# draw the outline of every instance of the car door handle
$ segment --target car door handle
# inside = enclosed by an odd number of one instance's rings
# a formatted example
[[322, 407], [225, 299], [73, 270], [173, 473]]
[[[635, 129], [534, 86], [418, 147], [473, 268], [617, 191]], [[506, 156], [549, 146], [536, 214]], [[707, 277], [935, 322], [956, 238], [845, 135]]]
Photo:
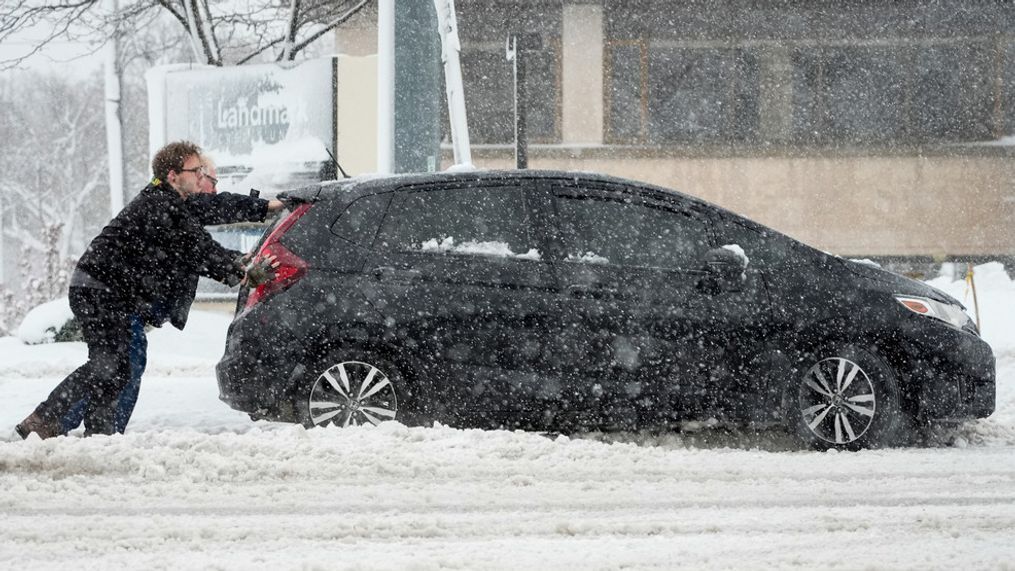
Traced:
[[380, 266], [373, 268], [372, 272], [375, 278], [380, 279], [387, 277], [392, 277], [399, 276], [405, 278], [414, 279], [418, 278], [423, 274], [420, 270], [409, 268], [400, 268], [392, 266]]
[[577, 298], [593, 298], [597, 299], [614, 298], [618, 296], [619, 292], [616, 288], [612, 288], [608, 286], [598, 285], [572, 284], [567, 289], [571, 296]]

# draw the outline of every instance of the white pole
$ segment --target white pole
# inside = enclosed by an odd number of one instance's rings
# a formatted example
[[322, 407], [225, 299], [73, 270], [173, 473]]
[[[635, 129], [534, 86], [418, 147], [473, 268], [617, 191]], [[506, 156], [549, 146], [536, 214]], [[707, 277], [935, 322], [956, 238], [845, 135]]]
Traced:
[[[120, 83], [120, 73], [117, 61], [117, 41], [118, 30], [114, 29], [105, 48], [105, 115], [108, 157], [111, 216], [116, 216], [124, 206], [124, 167], [122, 141], [122, 129], [120, 111], [121, 92]], [[104, 0], [105, 11], [110, 17], [115, 17], [118, 11], [118, 0]]]
[[394, 84], [395, 64], [394, 60], [395, 36], [395, 0], [378, 0], [378, 56], [377, 91], [378, 95], [377, 114], [377, 172], [389, 174], [394, 171]]
[[445, 78], [453, 152], [456, 165], [471, 167], [472, 163], [465, 102], [459, 54], [461, 48], [458, 32], [454, 0], [434, 0], [438, 17], [438, 24], [442, 47], [442, 60], [444, 64]]

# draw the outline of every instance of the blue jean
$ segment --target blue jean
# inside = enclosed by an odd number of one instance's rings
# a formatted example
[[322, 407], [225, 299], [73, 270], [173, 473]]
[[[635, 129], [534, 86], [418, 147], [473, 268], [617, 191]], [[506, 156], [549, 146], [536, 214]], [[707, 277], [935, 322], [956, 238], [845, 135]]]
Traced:
[[[114, 415], [114, 428], [117, 433], [123, 433], [135, 407], [139, 392], [141, 378], [146, 367], [147, 340], [145, 329], [145, 322], [141, 315], [132, 315], [131, 320], [131, 339], [129, 349], [130, 371], [131, 375], [128, 383], [122, 390], [116, 404], [116, 409]], [[83, 420], [88, 401], [87, 397], [75, 403], [67, 414], [60, 420], [63, 433], [65, 434], [79, 426]]]

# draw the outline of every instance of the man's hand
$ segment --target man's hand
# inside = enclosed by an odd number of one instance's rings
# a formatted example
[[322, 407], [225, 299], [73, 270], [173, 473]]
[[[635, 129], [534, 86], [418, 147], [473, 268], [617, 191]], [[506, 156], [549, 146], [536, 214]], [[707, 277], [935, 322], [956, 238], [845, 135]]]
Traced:
[[268, 205], [267, 206], [268, 212], [277, 212], [285, 208], [285, 206], [283, 202], [277, 199], [273, 199], [268, 201]]
[[275, 270], [280, 264], [274, 255], [261, 258], [256, 258], [246, 267], [244, 281], [245, 284], [250, 287], [256, 287], [268, 282], [275, 277]]

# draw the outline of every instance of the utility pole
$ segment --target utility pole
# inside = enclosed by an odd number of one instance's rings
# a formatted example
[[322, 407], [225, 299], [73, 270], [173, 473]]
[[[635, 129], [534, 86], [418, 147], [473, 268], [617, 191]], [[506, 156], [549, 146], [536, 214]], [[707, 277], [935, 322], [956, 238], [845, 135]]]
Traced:
[[527, 90], [526, 69], [528, 52], [533, 49], [538, 49], [542, 46], [539, 36], [532, 34], [512, 34], [507, 38], [506, 53], [506, 59], [513, 64], [514, 113], [515, 121], [515, 147], [516, 169], [528, 169], [527, 145], [528, 141], [527, 130]]
[[[115, 27], [112, 31], [105, 48], [105, 116], [108, 159], [111, 215], [115, 217], [124, 206], [124, 170], [121, 115], [120, 110], [121, 95], [120, 70], [117, 60], [119, 30]], [[103, 0], [104, 9], [111, 20], [115, 22], [118, 11], [118, 0]]]
[[395, 64], [395, 0], [378, 0], [378, 52], [377, 95], [378, 99], [377, 110], [377, 173], [389, 174], [394, 172], [394, 86]]

